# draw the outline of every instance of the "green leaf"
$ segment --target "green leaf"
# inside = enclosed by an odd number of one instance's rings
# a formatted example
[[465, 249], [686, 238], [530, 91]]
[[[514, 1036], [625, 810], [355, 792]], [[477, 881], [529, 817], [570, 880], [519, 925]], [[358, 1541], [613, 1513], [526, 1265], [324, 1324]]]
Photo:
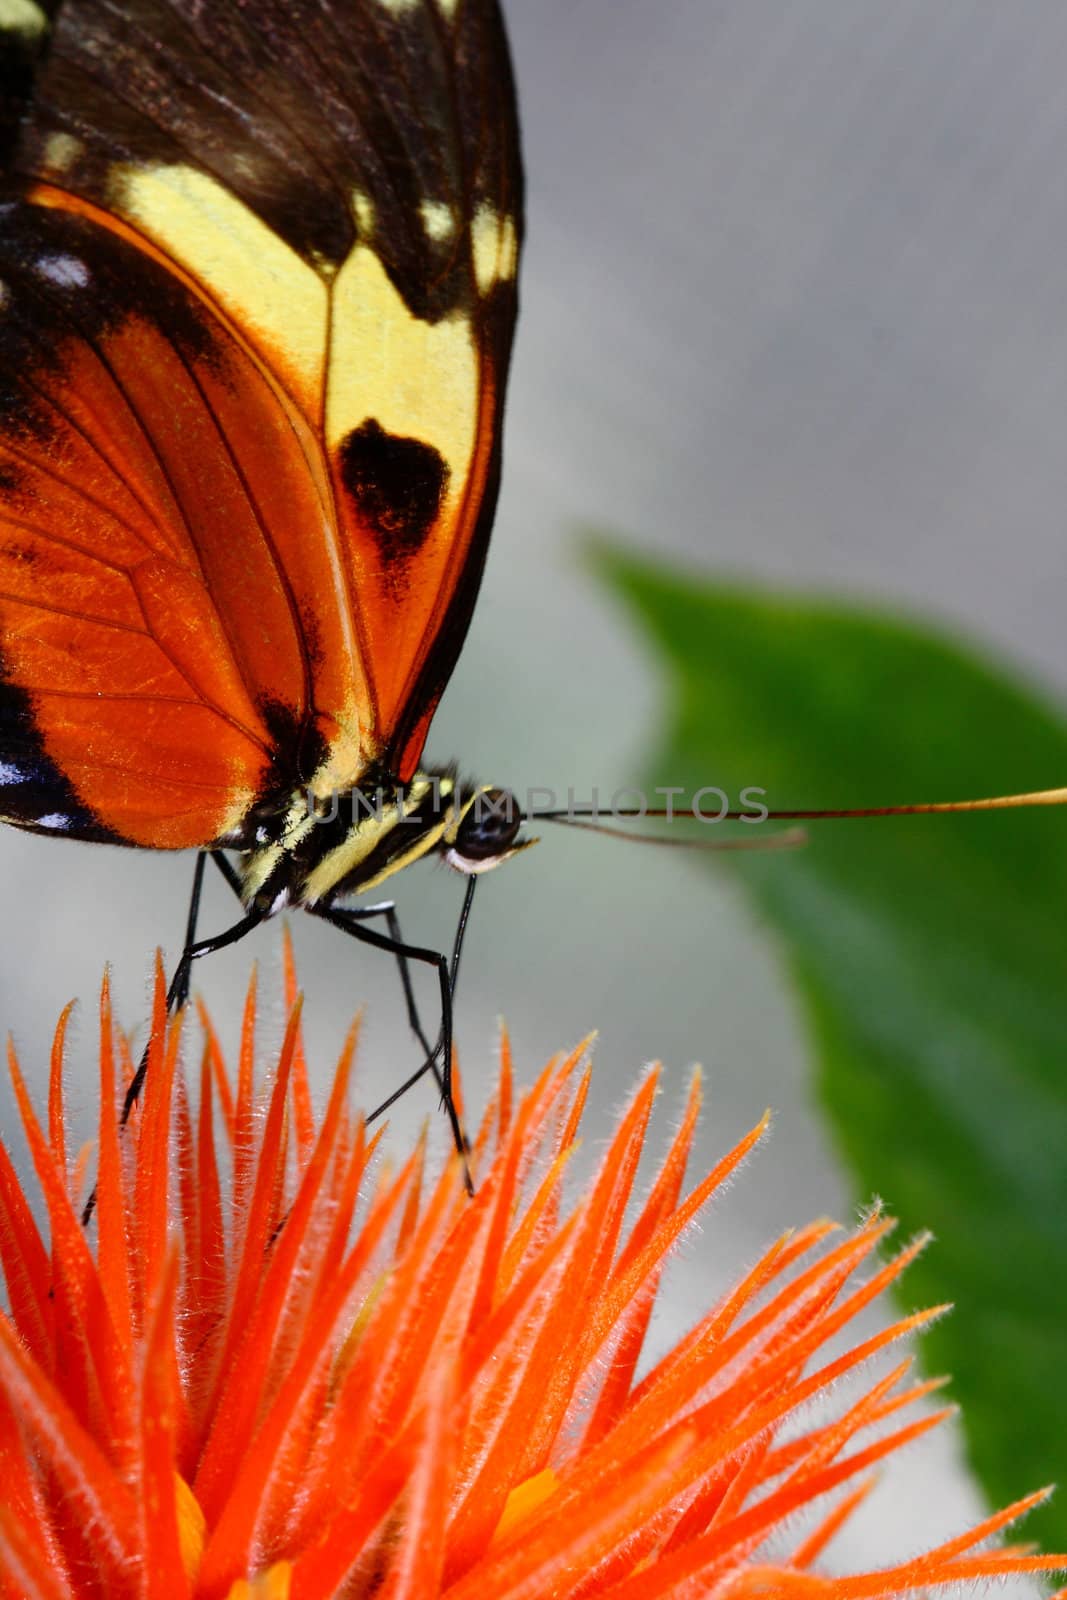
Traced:
[[[882, 1193], [910, 1231], [930, 1226], [938, 1239], [905, 1280], [908, 1305], [954, 1301], [957, 1309], [923, 1340], [927, 1367], [953, 1373], [974, 1467], [996, 1504], [1067, 1471], [1067, 808], [812, 824], [806, 849], [709, 859], [732, 863], [781, 937], [811, 1024], [818, 1088], [863, 1199]], [[652, 782], [720, 786], [735, 800], [744, 785], [762, 786], [771, 808], [851, 807], [985, 796], [1067, 784], [1067, 724], [1017, 676], [931, 626], [844, 604], [702, 583], [598, 545], [593, 563], [633, 611], [669, 666], [673, 695]], [[1067, 1493], [1026, 1524], [1026, 1533], [1061, 1549], [1067, 1544]]]

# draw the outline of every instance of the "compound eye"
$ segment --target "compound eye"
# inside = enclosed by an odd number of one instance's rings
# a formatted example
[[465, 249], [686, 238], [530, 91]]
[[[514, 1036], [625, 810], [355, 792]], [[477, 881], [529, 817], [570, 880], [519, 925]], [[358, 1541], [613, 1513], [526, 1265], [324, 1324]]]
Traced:
[[509, 790], [496, 788], [478, 791], [457, 832], [454, 851], [465, 860], [475, 862], [487, 861], [508, 851], [514, 843], [523, 819], [517, 799]]

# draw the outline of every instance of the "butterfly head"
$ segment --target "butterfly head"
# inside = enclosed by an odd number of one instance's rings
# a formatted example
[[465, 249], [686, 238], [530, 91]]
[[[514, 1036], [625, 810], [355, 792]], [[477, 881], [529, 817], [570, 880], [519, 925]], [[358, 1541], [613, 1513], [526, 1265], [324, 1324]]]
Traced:
[[461, 783], [451, 768], [417, 773], [405, 785], [372, 778], [351, 790], [325, 797], [300, 789], [268, 815], [257, 816], [253, 835], [241, 850], [245, 904], [268, 915], [287, 906], [329, 903], [375, 889], [406, 866], [435, 854], [465, 876], [485, 873], [536, 841], [518, 837], [525, 817], [512, 792], [492, 786]]
[[511, 791], [493, 786], [478, 786], [470, 791], [458, 807], [453, 835], [442, 847], [445, 859], [452, 868], [466, 875], [480, 874], [492, 869], [537, 841], [533, 838], [520, 839], [519, 834], [525, 818], [517, 799]]

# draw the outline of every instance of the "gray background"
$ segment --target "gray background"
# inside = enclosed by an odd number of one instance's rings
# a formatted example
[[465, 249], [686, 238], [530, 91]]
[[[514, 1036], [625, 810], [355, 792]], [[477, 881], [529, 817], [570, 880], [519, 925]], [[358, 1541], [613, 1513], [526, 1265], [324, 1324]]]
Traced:
[[[613, 529], [641, 548], [706, 569], [919, 606], [992, 643], [1056, 692], [1067, 682], [1067, 634], [1062, 626], [1067, 217], [1067, 9], [1060, 0], [657, 0], [513, 0], [509, 12], [525, 121], [530, 197], [523, 312], [508, 422], [505, 484], [485, 587], [467, 648], [431, 735], [429, 754], [503, 783], [612, 788], [640, 774], [662, 704], [656, 669], [579, 567], [574, 540], [581, 527]], [[804, 1046], [773, 944], [732, 882], [672, 857], [561, 831], [483, 885], [464, 967], [460, 1037], [470, 1100], [483, 1099], [499, 1014], [511, 1025], [522, 1076], [594, 1027], [601, 1031], [586, 1148], [595, 1152], [644, 1060], [661, 1056], [667, 1069], [661, 1132], [677, 1118], [687, 1063], [705, 1062], [709, 1095], [698, 1165], [704, 1165], [771, 1103], [778, 1113], [770, 1145], [717, 1207], [671, 1277], [653, 1337], [661, 1343], [783, 1226], [826, 1210], [847, 1218], [857, 1202], [811, 1109]], [[73, 1055], [76, 1101], [89, 1112], [94, 994], [104, 959], [113, 962], [122, 1015], [132, 1026], [144, 1013], [149, 950], [162, 940], [172, 955], [184, 915], [188, 862], [20, 837], [0, 835], [6, 918], [0, 1012], [34, 1073], [43, 1073], [50, 1021], [72, 993], [85, 999]], [[310, 998], [310, 1048], [324, 1074], [356, 1004], [369, 1006], [362, 1058], [366, 1098], [411, 1063], [392, 972], [297, 917], [297, 951]], [[837, 1547], [841, 1563], [902, 1555], [957, 1529], [976, 1504], [950, 1437], [915, 1448]], [[408, 934], [447, 942], [461, 887], [447, 871], [426, 866], [397, 887]], [[248, 949], [198, 975], [221, 1027], [232, 1038]], [[268, 990], [268, 1032], [277, 1033], [278, 928], [254, 940]], [[428, 1109], [412, 1098], [397, 1119], [406, 1132]], [[221, 892], [208, 906], [212, 925], [232, 915]]]

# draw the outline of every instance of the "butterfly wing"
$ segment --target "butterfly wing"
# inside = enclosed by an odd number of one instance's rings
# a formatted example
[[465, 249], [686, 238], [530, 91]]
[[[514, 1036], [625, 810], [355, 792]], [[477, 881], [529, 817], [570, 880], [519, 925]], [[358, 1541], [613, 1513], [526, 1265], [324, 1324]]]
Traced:
[[237, 837], [256, 802], [305, 781], [321, 789], [353, 783], [370, 767], [406, 778], [463, 638], [483, 563], [499, 468], [500, 416], [514, 314], [521, 182], [510, 73], [499, 15], [490, 0], [258, 0], [254, 6], [186, 0], [67, 0], [9, 165], [0, 266], [0, 619], [4, 696], [0, 709], [2, 811], [22, 824], [170, 848]]

